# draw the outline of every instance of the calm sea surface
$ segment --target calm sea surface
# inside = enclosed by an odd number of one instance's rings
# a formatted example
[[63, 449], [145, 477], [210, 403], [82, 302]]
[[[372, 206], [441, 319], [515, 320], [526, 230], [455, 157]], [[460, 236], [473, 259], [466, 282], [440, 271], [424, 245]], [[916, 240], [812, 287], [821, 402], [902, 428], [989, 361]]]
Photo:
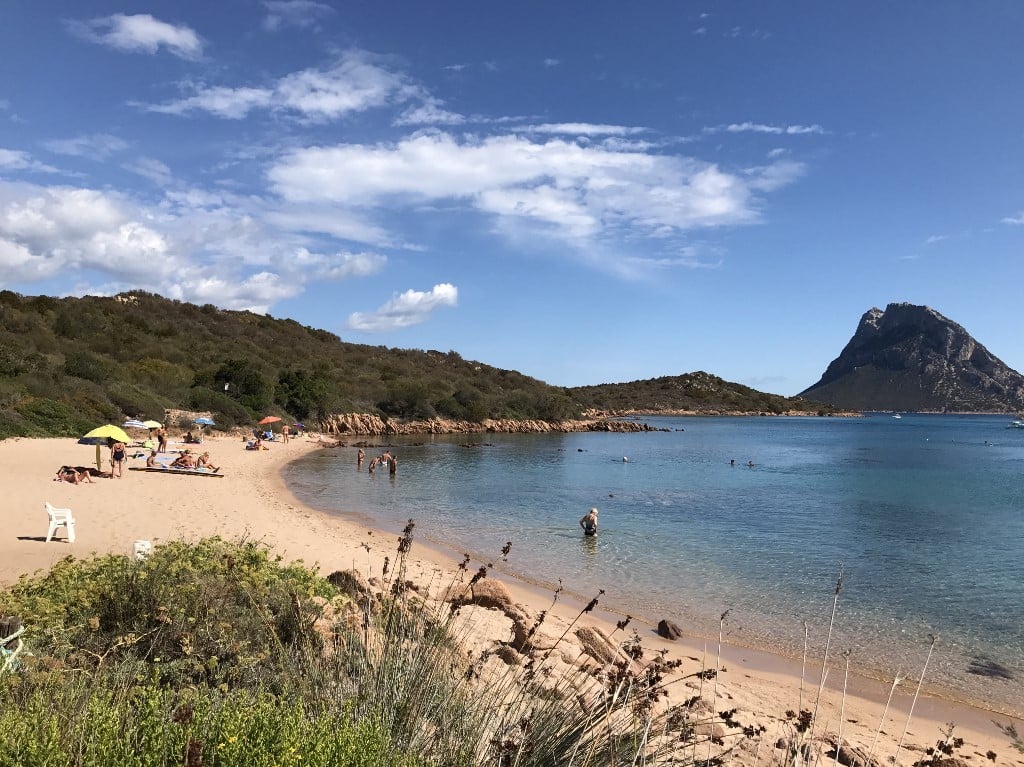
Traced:
[[[653, 621], [666, 617], [694, 633], [717, 636], [719, 615], [729, 609], [726, 627], [730, 641], [800, 654], [806, 620], [813, 647], [823, 645], [840, 568], [844, 574], [831, 652], [853, 651], [851, 666], [867, 672], [919, 675], [932, 633], [940, 637], [926, 678], [971, 698], [1005, 708], [1024, 709], [1024, 429], [1008, 429], [1009, 417], [904, 415], [900, 420], [882, 414], [856, 419], [796, 418], [647, 418], [644, 422], [669, 431], [631, 434], [473, 435], [404, 437], [387, 443], [400, 460], [398, 476], [356, 470], [355, 448], [318, 451], [290, 465], [284, 478], [300, 500], [336, 514], [355, 514], [378, 528], [397, 531], [409, 517], [416, 521], [416, 538], [501, 565], [499, 569], [538, 583], [558, 584], [587, 599], [605, 588], [601, 605]], [[601, 510], [598, 539], [583, 539], [577, 520], [593, 505]], [[514, 544], [507, 563], [500, 563], [500, 550], [507, 540]]]

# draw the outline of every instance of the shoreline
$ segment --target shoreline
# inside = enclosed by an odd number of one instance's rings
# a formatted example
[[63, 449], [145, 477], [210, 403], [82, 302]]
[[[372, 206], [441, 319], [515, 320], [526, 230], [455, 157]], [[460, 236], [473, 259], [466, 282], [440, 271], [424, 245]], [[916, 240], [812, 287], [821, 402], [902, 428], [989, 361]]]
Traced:
[[[780, 647], [758, 642], [756, 636], [747, 638], [733, 634], [721, 642], [722, 657], [745, 667], [783, 677], [791, 681], [800, 677], [801, 658]], [[617, 622], [628, 617], [632, 628], [644, 627], [641, 637], [647, 645], [656, 644], [658, 649], [685, 651], [692, 656], [717, 645], [718, 638], [710, 634], [702, 634], [690, 627], [682, 628], [682, 636], [673, 641], [662, 640], [657, 633], [657, 618], [633, 614], [620, 607], [608, 606], [606, 597], [601, 597], [594, 614], [605, 629], [613, 628]], [[964, 692], [929, 682], [926, 675], [915, 711], [915, 718], [923, 709], [938, 712], [961, 706], [971, 719], [983, 725], [995, 717], [1024, 722], [1024, 712], [1000, 708], [1001, 704], [976, 699]], [[559, 593], [559, 602], [578, 611], [584, 607], [592, 596], [519, 572], [513, 572], [499, 562], [493, 562], [488, 578], [500, 580], [512, 591], [520, 592], [523, 598], [519, 600], [535, 606], [550, 602], [557, 589]], [[884, 704], [892, 678], [879, 669], [850, 668], [850, 688], [879, 704]], [[426, 558], [453, 571], [459, 564], [458, 550], [435, 538], [425, 540], [414, 535], [414, 552], [425, 549], [429, 554]], [[313, 506], [314, 511], [354, 524], [372, 526], [377, 523], [369, 513], [333, 510]], [[809, 654], [807, 663], [809, 686], [816, 687], [821, 658]], [[902, 691], [915, 681], [921, 669], [911, 669], [908, 675], [900, 675]], [[470, 569], [492, 559], [475, 552]], [[301, 506], [304, 502], [296, 498], [284, 482], [281, 488]], [[399, 525], [382, 532], [399, 537]], [[834, 688], [826, 673], [826, 688], [841, 693], [841, 688]], [[829, 663], [832, 668], [838, 655], [834, 648]], [[421, 534], [423, 525], [414, 519]], [[383, 531], [378, 527], [374, 529], [378, 535]]]
[[[839, 553], [828, 535], [790, 536], [771, 553], [762, 542], [783, 529], [794, 533], [796, 514], [771, 522], [780, 505], [763, 486], [780, 486], [777, 461], [764, 455], [767, 474], [732, 475], [715, 460], [728, 462], [730, 440], [722, 452], [714, 441], [686, 454], [660, 448], [661, 436], [644, 442], [652, 450], [643, 453], [628, 435], [526, 437], [494, 435], [477, 457], [460, 438], [348, 440], [349, 446], [303, 462], [284, 473], [299, 498], [321, 510], [397, 532], [411, 516], [418, 522], [417, 542], [439, 547], [452, 558], [470, 551], [475, 561], [493, 561], [506, 539], [515, 542], [507, 562], [494, 561], [501, 573], [530, 582], [547, 596], [562, 584], [584, 602], [604, 588], [601, 604], [617, 616], [643, 617], [653, 627], [661, 618], [677, 622], [691, 637], [717, 639], [721, 611], [730, 608], [724, 631], [727, 643], [800, 661], [805, 623], [812, 654], [824, 647], [838, 565], [853, 551], [874, 551], [872, 540], [845, 541]], [[979, 606], [952, 613], [939, 598], [950, 589], [920, 582], [915, 569], [904, 577], [872, 567], [894, 560], [887, 554], [849, 562], [831, 636], [832, 655], [850, 651], [855, 672], [888, 685], [896, 672], [902, 677], [918, 674], [929, 650], [929, 634], [939, 634], [924, 680], [924, 689], [937, 696], [987, 709], [994, 715], [1022, 716], [1020, 633], [1013, 625], [1011, 607], [998, 612], [1007, 617], [989, 633], [980, 628], [990, 611], [985, 578], [971, 578]], [[354, 453], [359, 445], [368, 452], [397, 449], [411, 471], [395, 481], [371, 481], [357, 470]], [[580, 537], [570, 507], [599, 505], [608, 529], [598, 548]], [[956, 562], [956, 573], [992, 572], [1000, 578], [1013, 571], [989, 558], [984, 546]], [[680, 462], [697, 467], [684, 483], [674, 478], [662, 486], [658, 477]], [[680, 445], [700, 440], [705, 431], [689, 420], [685, 434], [674, 437]], [[830, 511], [847, 503], [822, 497], [830, 510], [822, 525], [842, 520]], [[858, 426], [849, 421], [822, 426], [856, 435]], [[629, 453], [632, 468], [617, 469], [620, 454]], [[799, 427], [802, 434], [820, 435], [817, 423]], [[746, 435], [746, 425], [733, 419], [730, 430]], [[557, 466], [559, 481], [547, 485], [550, 467]], [[886, 534], [904, 535], [906, 526], [895, 525]], [[772, 435], [772, 423], [750, 423]], [[708, 492], [689, 492], [707, 481]], [[941, 573], [952, 571], [952, 565], [938, 564]], [[616, 461], [605, 478], [607, 460]], [[992, 591], [1004, 596], [1017, 588]]]
[[[0, 479], [10, 495], [0, 514], [0, 584], [9, 585], [21, 575], [47, 568], [67, 554], [83, 557], [95, 553], [130, 553], [134, 541], [194, 540], [212, 535], [261, 540], [289, 561], [301, 560], [324, 575], [336, 570], [357, 569], [368, 577], [379, 576], [385, 556], [394, 558], [397, 536], [348, 518], [315, 509], [300, 502], [286, 485], [282, 472], [290, 461], [324, 446], [309, 438], [295, 439], [288, 445], [272, 443], [270, 452], [243, 451], [240, 441], [228, 437], [207, 439], [205, 445], [226, 475], [218, 480], [127, 471], [122, 479], [96, 479], [94, 484], [81, 486], [51, 480], [60, 464], [88, 464], [94, 452], [70, 439], [11, 439], [0, 441]], [[799, 707], [800, 660], [754, 648], [723, 643], [719, 690], [748, 717], [780, 727], [785, 711]], [[933, 746], [946, 722], [956, 722], [956, 735], [967, 741], [961, 755], [981, 762], [989, 749], [999, 754], [997, 764], [1024, 765], [1024, 754], [1018, 754], [992, 721], [1021, 725], [1021, 719], [923, 691], [907, 734], [915, 749]], [[885, 744], [878, 747], [878, 757], [893, 754], [910, 707], [917, 673], [897, 690], [884, 721], [882, 714], [891, 683], [860, 675], [851, 667], [850, 691], [844, 706], [844, 739], [866, 748], [882, 724]], [[715, 663], [719, 642], [685, 634], [677, 641], [662, 640], [647, 623], [635, 625], [646, 649], [681, 659], [687, 672]], [[551, 591], [494, 570], [487, 578], [503, 582], [513, 600], [535, 614], [545, 609], [569, 621], [584, 607], [580, 597], [561, 595], [553, 607]], [[421, 584], [438, 584], [459, 565], [452, 554], [422, 540], [422, 523], [415, 534], [409, 578]], [[77, 543], [41, 541], [47, 529], [43, 501], [73, 509], [77, 520]], [[831, 658], [822, 700], [821, 721], [835, 723], [841, 707], [842, 672], [838, 658]], [[599, 607], [581, 622], [609, 630], [621, 616]], [[803, 702], [817, 690], [821, 658], [808, 659]]]

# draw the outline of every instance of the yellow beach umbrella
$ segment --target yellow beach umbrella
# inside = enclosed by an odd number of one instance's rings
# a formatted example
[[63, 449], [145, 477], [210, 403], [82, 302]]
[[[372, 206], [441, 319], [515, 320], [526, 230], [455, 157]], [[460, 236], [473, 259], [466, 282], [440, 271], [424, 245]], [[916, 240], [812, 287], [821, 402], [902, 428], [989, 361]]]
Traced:
[[119, 426], [108, 424], [103, 426], [95, 428], [78, 440], [78, 444], [91, 444], [96, 446], [96, 463], [98, 471], [102, 471], [102, 465], [101, 446], [110, 444], [111, 439], [125, 443], [126, 445], [132, 440]]

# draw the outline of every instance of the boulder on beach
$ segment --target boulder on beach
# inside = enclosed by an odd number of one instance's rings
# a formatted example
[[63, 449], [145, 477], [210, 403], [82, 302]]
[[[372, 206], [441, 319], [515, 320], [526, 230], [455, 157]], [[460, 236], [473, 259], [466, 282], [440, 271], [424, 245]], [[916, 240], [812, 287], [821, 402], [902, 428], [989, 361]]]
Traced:
[[657, 633], [662, 637], [673, 641], [679, 638], [682, 634], [682, 632], [678, 625], [673, 622], [666, 619], [663, 619], [659, 621], [657, 628]]

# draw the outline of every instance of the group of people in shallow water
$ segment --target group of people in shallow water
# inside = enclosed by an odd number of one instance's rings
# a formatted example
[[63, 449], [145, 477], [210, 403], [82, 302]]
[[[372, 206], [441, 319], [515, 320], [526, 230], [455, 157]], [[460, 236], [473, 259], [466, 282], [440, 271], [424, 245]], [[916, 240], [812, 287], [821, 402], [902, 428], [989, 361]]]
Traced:
[[[378, 465], [388, 468], [389, 474], [394, 475], [397, 473], [397, 458], [390, 453], [390, 450], [386, 450], [379, 456], [372, 458], [369, 464], [368, 469], [369, 474], [373, 475]], [[365, 459], [365, 454], [364, 449], [360, 448], [357, 455], [357, 466], [361, 467]]]

